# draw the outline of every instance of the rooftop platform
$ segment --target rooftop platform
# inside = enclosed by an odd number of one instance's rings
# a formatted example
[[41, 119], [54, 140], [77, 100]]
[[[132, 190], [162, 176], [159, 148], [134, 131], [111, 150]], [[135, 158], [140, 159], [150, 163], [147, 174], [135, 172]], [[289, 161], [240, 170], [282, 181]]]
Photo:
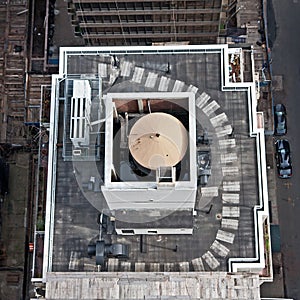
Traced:
[[[211, 299], [230, 299], [234, 300], [249, 299], [255, 300], [260, 299], [259, 284], [259, 280], [258, 275], [250, 274], [229, 274], [220, 272], [210, 273], [203, 272], [185, 273], [154, 273], [150, 275], [146, 273], [113, 273], [73, 273], [57, 273], [49, 274], [47, 281], [46, 299], [61, 299], [65, 298], [70, 299]], [[76, 286], [73, 284], [76, 280]]]
[[[230, 271], [229, 259], [242, 259], [246, 261], [258, 261], [256, 214], [259, 206], [264, 209], [260, 188], [260, 169], [261, 159], [258, 155], [256, 132], [256, 120], [252, 118], [256, 101], [252, 83], [229, 83], [224, 52], [225, 47], [197, 48], [173, 48], [179, 51], [148, 47], [146, 51], [117, 48], [110, 49], [100, 48], [67, 48], [62, 51], [60, 73], [53, 81], [74, 76], [90, 80], [99, 79], [102, 85], [101, 95], [109, 93], [190, 92], [195, 94], [196, 110], [196, 133], [199, 137], [206, 131], [209, 143], [196, 145], [198, 150], [209, 149], [211, 156], [211, 175], [206, 186], [198, 187], [196, 204], [194, 214], [186, 214], [176, 221], [193, 225], [193, 235], [132, 235], [124, 236], [113, 234], [103, 236], [107, 243], [121, 243], [129, 245], [130, 252], [127, 260], [109, 258], [104, 271], [129, 271], [151, 272], [160, 271]], [[92, 178], [96, 178], [100, 186], [103, 182], [103, 165], [105, 160], [104, 153], [100, 151], [100, 160], [90, 161], [64, 161], [61, 148], [54, 148], [53, 156], [56, 162], [55, 175], [52, 183], [55, 188], [50, 198], [53, 222], [49, 224], [53, 239], [48, 246], [48, 270], [54, 272], [65, 272], [72, 271], [85, 272], [96, 271], [95, 259], [87, 257], [87, 245], [98, 238], [97, 218], [99, 211], [110, 212], [100, 189], [88, 189], [85, 184]], [[57, 132], [63, 127], [64, 105], [57, 104], [58, 109]], [[129, 222], [121, 216], [127, 213], [121, 210], [116, 213], [120, 218], [118, 222]], [[64, 142], [62, 134], [57, 134], [57, 144]], [[140, 218], [131, 222], [143, 222]]]

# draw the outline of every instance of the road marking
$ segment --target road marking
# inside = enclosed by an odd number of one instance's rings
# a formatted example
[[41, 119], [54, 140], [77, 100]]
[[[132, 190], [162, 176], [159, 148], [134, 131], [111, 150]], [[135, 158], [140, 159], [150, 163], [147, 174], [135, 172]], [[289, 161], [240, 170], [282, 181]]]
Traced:
[[239, 202], [239, 194], [229, 193], [223, 193], [222, 196], [223, 203], [225, 203], [238, 204]]
[[161, 91], [167, 91], [168, 89], [169, 81], [170, 83], [170, 78], [168, 78], [164, 76], [162, 76], [159, 84], [158, 90]]
[[224, 166], [223, 168], [222, 166], [222, 170], [223, 176], [229, 175], [227, 176], [233, 175], [237, 175], [239, 174], [239, 170], [238, 167], [234, 166], [233, 167], [229, 166], [228, 168], [228, 166]]
[[215, 127], [222, 126], [223, 124], [224, 123], [228, 121], [228, 119], [225, 113], [224, 112], [220, 114], [215, 116], [210, 119], [211, 124]]
[[210, 251], [207, 251], [202, 257], [213, 271], [215, 269], [221, 264], [219, 262]]
[[195, 271], [205, 271], [205, 269], [201, 258], [199, 257], [200, 258], [196, 258], [191, 261], [193, 267]]
[[222, 218], [221, 225], [222, 228], [228, 228], [226, 229], [236, 230], [238, 229], [239, 221], [240, 220], [232, 219], [228, 219]]
[[210, 248], [217, 254], [220, 255], [220, 256], [225, 258], [228, 254], [230, 250], [224, 245], [219, 242], [220, 241], [215, 240], [211, 246]]
[[288, 200], [287, 200], [290, 205], [291, 203], [293, 207], [294, 205], [294, 200], [290, 197], [288, 197]]
[[181, 92], [184, 86], [184, 82], [177, 80], [176, 79], [172, 92]]
[[218, 195], [218, 187], [202, 187], [201, 190], [201, 196], [204, 197], [217, 197]]
[[223, 184], [223, 191], [232, 192], [239, 192], [240, 190], [240, 182], [238, 181], [224, 181]]
[[289, 189], [292, 185], [293, 184], [289, 182], [285, 182], [287, 183], [284, 183], [284, 187], [285, 186]]
[[290, 205], [291, 203], [293, 207], [294, 205], [295, 204], [293, 199], [290, 197], [289, 196], [286, 200], [286, 198], [282, 198], [282, 200], [288, 202]]
[[187, 92], [191, 92], [195, 94], [197, 93], [198, 89], [199, 88], [192, 85], [190, 85], [187, 90]]
[[142, 77], [144, 72], [144, 68], [136, 67], [135, 67], [133, 75], [132, 80], [133, 81], [137, 83], [141, 83]]
[[240, 210], [238, 206], [223, 206], [222, 211], [222, 217], [228, 217], [239, 218], [240, 214]]
[[195, 103], [196, 101], [196, 106], [200, 108], [200, 109], [204, 107], [207, 102], [209, 101], [210, 97], [209, 95], [204, 92], [196, 99]]
[[233, 244], [235, 236], [235, 234], [219, 229], [217, 233], [216, 238], [217, 240], [232, 244]]
[[221, 149], [231, 148], [235, 148], [236, 144], [236, 143], [235, 139], [226, 139], [228, 140], [222, 139], [224, 140], [219, 140], [219, 145]]
[[221, 157], [221, 163], [224, 164], [231, 163], [235, 161], [237, 161], [237, 154], [235, 153], [222, 153], [220, 157]]
[[125, 61], [126, 62], [122, 62], [121, 65], [121, 76], [125, 77], [129, 77], [131, 72], [132, 67], [133, 69], [133, 64], [131, 62]]
[[154, 72], [149, 72], [148, 76], [145, 83], [145, 86], [150, 88], [154, 88], [154, 87], [156, 83], [157, 77], [158, 79], [158, 74], [152, 73]]

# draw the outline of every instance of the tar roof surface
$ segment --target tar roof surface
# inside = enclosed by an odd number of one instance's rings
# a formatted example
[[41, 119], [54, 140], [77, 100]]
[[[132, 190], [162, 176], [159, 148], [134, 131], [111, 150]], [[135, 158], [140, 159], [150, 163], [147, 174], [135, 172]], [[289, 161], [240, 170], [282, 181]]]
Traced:
[[[154, 88], [145, 87], [147, 75], [151, 72], [158, 74], [158, 80], [163, 76], [171, 79], [167, 91], [172, 91], [177, 81], [183, 82], [182, 91], [186, 91], [190, 85], [198, 88], [196, 99], [204, 92], [211, 97], [206, 106], [197, 109], [197, 122], [199, 130], [206, 128], [210, 137], [212, 157], [212, 175], [207, 186], [213, 191], [217, 190], [217, 196], [208, 196], [209, 200], [205, 203], [198, 197], [196, 205], [199, 209], [194, 217], [194, 235], [148, 235], [143, 238], [143, 253], [141, 253], [141, 236], [119, 236], [115, 235], [105, 236], [107, 243], [116, 241], [129, 244], [130, 252], [127, 262], [120, 262], [109, 270], [118, 271], [128, 270], [163, 271], [198, 271], [205, 270], [226, 271], [228, 258], [232, 257], [251, 258], [255, 256], [253, 207], [258, 204], [257, 177], [256, 140], [249, 137], [247, 91], [221, 91], [221, 53], [190, 53], [186, 54], [136, 54], [116, 55], [121, 64], [125, 61], [130, 62], [133, 66], [145, 69], [140, 82], [132, 81], [132, 75], [128, 77], [118, 76], [112, 85], [108, 78], [103, 80], [103, 94], [110, 92], [138, 92], [157, 91], [158, 81]], [[96, 194], [96, 200], [88, 201], [79, 186], [73, 163], [62, 159], [62, 150], [58, 149], [57, 161], [55, 213], [52, 271], [91, 271], [95, 270], [95, 260], [88, 257], [87, 246], [91, 240], [97, 239], [98, 232], [97, 217], [99, 212], [90, 202], [97, 206], [97, 201], [104, 202], [101, 192]], [[98, 71], [98, 63], [110, 63], [110, 57], [91, 55], [75, 55], [67, 57], [68, 75], [81, 74], [97, 77]], [[235, 130], [233, 135], [218, 134], [215, 127], [210, 124], [210, 119], [223, 113], [227, 116], [223, 126], [229, 125]], [[209, 117], [205, 112], [205, 107], [214, 101], [220, 106]], [[87, 178], [91, 162], [79, 162], [85, 164], [86, 175], [80, 174]], [[63, 108], [60, 108], [59, 128], [63, 127], [62, 120]], [[102, 162], [98, 163], [100, 171]]]

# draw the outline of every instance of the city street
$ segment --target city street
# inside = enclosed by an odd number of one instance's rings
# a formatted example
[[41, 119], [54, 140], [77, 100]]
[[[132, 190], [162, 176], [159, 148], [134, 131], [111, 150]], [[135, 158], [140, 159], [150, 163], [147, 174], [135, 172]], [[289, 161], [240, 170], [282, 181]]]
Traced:
[[[269, 38], [272, 54], [272, 72], [274, 80], [273, 90], [274, 104], [283, 103], [287, 109], [287, 124], [288, 130], [287, 135], [280, 138], [285, 138], [289, 140], [291, 147], [292, 154], [293, 174], [292, 179], [277, 179], [277, 196], [279, 216], [281, 241], [281, 249], [283, 257], [283, 262], [285, 282], [285, 297], [296, 299], [300, 299], [300, 237], [299, 233], [300, 223], [300, 188], [299, 184], [300, 180], [300, 141], [299, 125], [300, 111], [300, 97], [299, 93], [300, 79], [300, 58], [299, 54], [300, 46], [300, 28], [298, 23], [300, 14], [300, 0], [271, 0], [268, 9], [268, 18]], [[282, 86], [280, 83], [282, 78]]]

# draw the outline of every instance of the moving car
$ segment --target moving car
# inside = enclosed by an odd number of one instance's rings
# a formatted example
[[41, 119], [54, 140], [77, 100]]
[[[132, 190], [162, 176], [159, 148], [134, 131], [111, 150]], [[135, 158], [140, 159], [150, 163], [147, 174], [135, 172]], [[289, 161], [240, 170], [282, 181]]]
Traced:
[[292, 167], [290, 151], [290, 146], [288, 141], [283, 139], [279, 140], [277, 140], [275, 144], [276, 150], [276, 161], [277, 165], [278, 175], [281, 178], [290, 178], [292, 175]]
[[287, 130], [286, 111], [286, 109], [284, 105], [282, 104], [276, 104], [274, 108], [274, 122], [275, 132], [274, 132], [277, 136], [286, 134]]

